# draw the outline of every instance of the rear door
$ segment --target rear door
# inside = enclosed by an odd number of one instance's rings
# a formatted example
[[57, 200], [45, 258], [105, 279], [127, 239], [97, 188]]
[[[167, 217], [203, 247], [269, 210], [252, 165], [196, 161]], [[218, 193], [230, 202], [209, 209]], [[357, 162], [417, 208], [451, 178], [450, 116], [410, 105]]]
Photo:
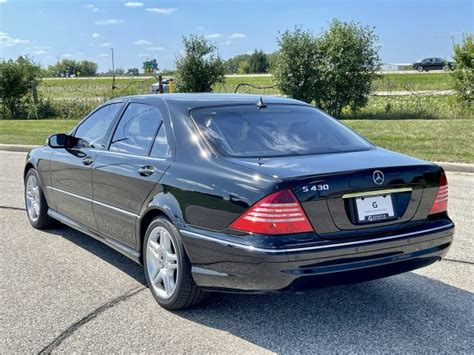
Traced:
[[51, 185], [50, 190], [52, 198], [56, 206], [57, 211], [89, 228], [97, 230], [92, 208], [92, 184], [91, 173], [97, 154], [104, 149], [104, 144], [113, 122], [123, 106], [123, 102], [118, 102], [102, 106], [90, 115], [75, 129], [74, 136], [83, 140], [88, 143], [68, 149], [54, 149], [51, 159]]
[[158, 108], [147, 104], [133, 102], [128, 105], [118, 123], [112, 136], [108, 150], [100, 152], [97, 156], [92, 175], [93, 201], [93, 207], [98, 226], [98, 231], [130, 247], [135, 247], [136, 220], [143, 204], [170, 164], [170, 150], [167, 140], [165, 127], [162, 114]]

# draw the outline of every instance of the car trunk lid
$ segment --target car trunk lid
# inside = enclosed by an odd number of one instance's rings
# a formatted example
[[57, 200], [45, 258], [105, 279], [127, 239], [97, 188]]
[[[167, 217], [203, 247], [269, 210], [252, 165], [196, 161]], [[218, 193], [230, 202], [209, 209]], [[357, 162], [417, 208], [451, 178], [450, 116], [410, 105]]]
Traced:
[[[433, 164], [380, 148], [356, 152], [305, 156], [268, 158], [260, 159], [244, 159], [230, 158], [234, 163], [252, 168], [262, 174], [269, 175], [280, 181], [276, 188], [291, 188], [295, 194], [318, 235], [324, 238], [351, 238], [376, 234], [384, 227], [396, 231], [424, 221], [427, 217], [436, 193], [441, 169]], [[373, 208], [374, 203], [377, 208]]]

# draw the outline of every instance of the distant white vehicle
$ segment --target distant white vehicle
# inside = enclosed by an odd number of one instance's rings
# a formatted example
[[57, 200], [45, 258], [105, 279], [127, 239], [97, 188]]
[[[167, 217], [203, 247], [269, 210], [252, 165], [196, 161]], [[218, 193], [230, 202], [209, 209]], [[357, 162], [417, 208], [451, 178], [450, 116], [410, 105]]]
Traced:
[[[152, 94], [158, 94], [159, 92], [159, 83], [155, 83], [151, 85], [149, 91]], [[163, 92], [165, 93], [169, 93], [169, 80], [165, 79], [162, 82], [163, 88]]]

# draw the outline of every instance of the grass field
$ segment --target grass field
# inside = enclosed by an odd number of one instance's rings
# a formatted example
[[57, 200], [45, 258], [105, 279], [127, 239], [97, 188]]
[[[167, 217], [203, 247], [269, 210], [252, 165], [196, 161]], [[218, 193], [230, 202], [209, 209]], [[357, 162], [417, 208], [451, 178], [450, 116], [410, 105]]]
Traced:
[[[465, 162], [474, 163], [474, 119], [444, 120], [343, 120], [343, 122], [354, 129], [377, 145], [421, 158], [433, 161]], [[75, 124], [77, 120], [0, 120], [0, 143], [42, 145], [49, 134], [69, 131]]]
[[[117, 96], [148, 93], [149, 86], [156, 80], [152, 78], [150, 79], [139, 78], [123, 78], [117, 79], [116, 84], [117, 89], [112, 92], [112, 80], [109, 78], [103, 78], [77, 79], [73, 78], [65, 79], [50, 79], [42, 81], [39, 87], [39, 92], [45, 97], [53, 99], [68, 98], [107, 98], [112, 95]], [[442, 90], [451, 89], [452, 85], [449, 73], [441, 72], [439, 73], [425, 73], [403, 74], [393, 73], [381, 75], [375, 81], [373, 85], [373, 91], [397, 91]], [[242, 83], [251, 84], [257, 86], [273, 86], [274, 84], [272, 76], [250, 76], [242, 77], [226, 77], [225, 83], [215, 85], [214, 92], [226, 92], [233, 93], [238, 85]], [[239, 89], [239, 93], [250, 93], [274, 95], [279, 93], [277, 88], [256, 89], [244, 86]]]

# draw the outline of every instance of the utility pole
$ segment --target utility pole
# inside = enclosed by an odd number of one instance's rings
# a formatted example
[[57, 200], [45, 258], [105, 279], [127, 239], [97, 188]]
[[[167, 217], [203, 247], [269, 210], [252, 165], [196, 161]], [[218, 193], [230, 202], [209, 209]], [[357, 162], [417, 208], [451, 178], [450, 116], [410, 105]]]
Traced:
[[113, 80], [112, 83], [112, 90], [116, 89], [115, 82], [115, 75], [114, 58], [114, 48], [111, 48], [112, 67]]

